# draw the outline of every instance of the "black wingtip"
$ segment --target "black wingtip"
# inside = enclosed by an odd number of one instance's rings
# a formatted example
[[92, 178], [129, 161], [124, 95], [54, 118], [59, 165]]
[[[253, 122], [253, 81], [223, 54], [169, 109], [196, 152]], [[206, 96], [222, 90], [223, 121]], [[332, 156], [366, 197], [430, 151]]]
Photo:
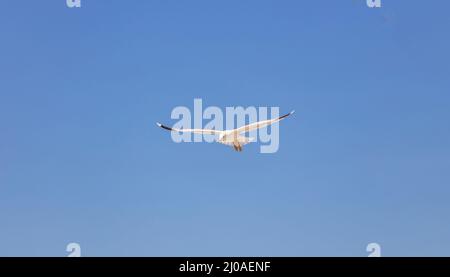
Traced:
[[295, 113], [295, 110], [294, 110], [289, 113], [280, 117], [279, 119], [283, 119]]
[[168, 127], [164, 125], [162, 125], [162, 124], [157, 122], [156, 124], [158, 124], [156, 125], [166, 130], [172, 131], [172, 128]]

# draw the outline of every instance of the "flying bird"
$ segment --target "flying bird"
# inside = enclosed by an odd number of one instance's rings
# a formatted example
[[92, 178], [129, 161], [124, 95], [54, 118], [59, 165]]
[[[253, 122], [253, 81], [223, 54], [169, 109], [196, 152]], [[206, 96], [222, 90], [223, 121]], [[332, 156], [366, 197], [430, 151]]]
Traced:
[[243, 146], [249, 143], [254, 141], [256, 139], [241, 135], [251, 131], [266, 127], [282, 120], [293, 114], [296, 111], [291, 111], [291, 112], [275, 119], [261, 121], [246, 125], [236, 129], [220, 131], [221, 130], [205, 129], [179, 129], [168, 127], [158, 122], [157, 121], [157, 126], [169, 131], [178, 132], [188, 132], [198, 134], [218, 135], [219, 139], [216, 141], [225, 145], [232, 146], [236, 151], [241, 152]]

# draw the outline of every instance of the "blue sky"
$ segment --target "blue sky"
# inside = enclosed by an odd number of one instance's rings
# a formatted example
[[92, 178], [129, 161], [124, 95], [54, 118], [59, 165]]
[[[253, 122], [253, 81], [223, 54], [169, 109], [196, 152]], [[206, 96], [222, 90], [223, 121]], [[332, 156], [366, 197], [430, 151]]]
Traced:
[[[450, 53], [448, 1], [383, 1], [382, 9], [368, 9], [363, 0], [329, 1], [260, 0], [230, 1], [101, 1], [83, 0], [81, 9], [68, 9], [63, 1], [2, 1], [0, 16], [0, 256], [66, 256], [65, 247], [70, 241], [79, 243], [85, 256], [366, 256], [366, 244], [379, 242], [384, 256], [450, 255], [450, 124]], [[219, 144], [194, 143], [174, 144], [168, 133], [156, 128], [155, 121], [173, 124], [169, 112], [178, 105], [193, 107], [194, 98], [202, 98], [205, 106], [279, 106], [282, 113], [296, 109], [296, 115], [280, 125], [280, 149], [276, 154], [260, 155], [258, 144], [247, 146], [241, 154]]]

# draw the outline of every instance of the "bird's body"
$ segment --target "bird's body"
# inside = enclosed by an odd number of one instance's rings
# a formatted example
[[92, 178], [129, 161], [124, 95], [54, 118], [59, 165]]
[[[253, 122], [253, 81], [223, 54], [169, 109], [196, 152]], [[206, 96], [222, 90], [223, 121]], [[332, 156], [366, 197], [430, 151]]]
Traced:
[[222, 131], [218, 130], [206, 129], [176, 129], [157, 123], [158, 126], [164, 129], [169, 131], [180, 132], [188, 132], [196, 134], [201, 134], [218, 135], [218, 140], [216, 141], [225, 145], [232, 146], [236, 151], [241, 152], [243, 146], [249, 143], [254, 141], [256, 139], [240, 135], [248, 132], [268, 126], [280, 121], [294, 113], [294, 111], [290, 112], [290, 113], [275, 119], [261, 121], [254, 123], [235, 129]]
[[254, 141], [255, 140], [254, 138], [246, 137], [241, 135], [237, 135], [231, 131], [227, 132], [227, 130], [225, 133], [219, 136], [218, 142], [223, 144], [226, 145], [234, 147], [235, 150], [240, 152], [241, 150], [242, 152], [242, 146]]

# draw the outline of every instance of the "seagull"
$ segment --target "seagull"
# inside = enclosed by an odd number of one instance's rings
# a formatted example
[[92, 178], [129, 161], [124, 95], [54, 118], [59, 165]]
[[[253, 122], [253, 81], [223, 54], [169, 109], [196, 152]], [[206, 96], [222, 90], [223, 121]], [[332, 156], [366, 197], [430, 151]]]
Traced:
[[261, 121], [257, 122], [234, 129], [230, 130], [224, 130], [224, 131], [209, 129], [179, 129], [168, 127], [158, 122], [156, 124], [160, 127], [166, 130], [173, 132], [188, 132], [198, 134], [218, 135], [219, 139], [216, 141], [225, 145], [232, 146], [236, 151], [241, 152], [243, 146], [255, 140], [255, 138], [248, 137], [241, 135], [251, 131], [266, 127], [282, 120], [293, 114], [296, 111], [291, 111], [291, 112], [275, 119]]

